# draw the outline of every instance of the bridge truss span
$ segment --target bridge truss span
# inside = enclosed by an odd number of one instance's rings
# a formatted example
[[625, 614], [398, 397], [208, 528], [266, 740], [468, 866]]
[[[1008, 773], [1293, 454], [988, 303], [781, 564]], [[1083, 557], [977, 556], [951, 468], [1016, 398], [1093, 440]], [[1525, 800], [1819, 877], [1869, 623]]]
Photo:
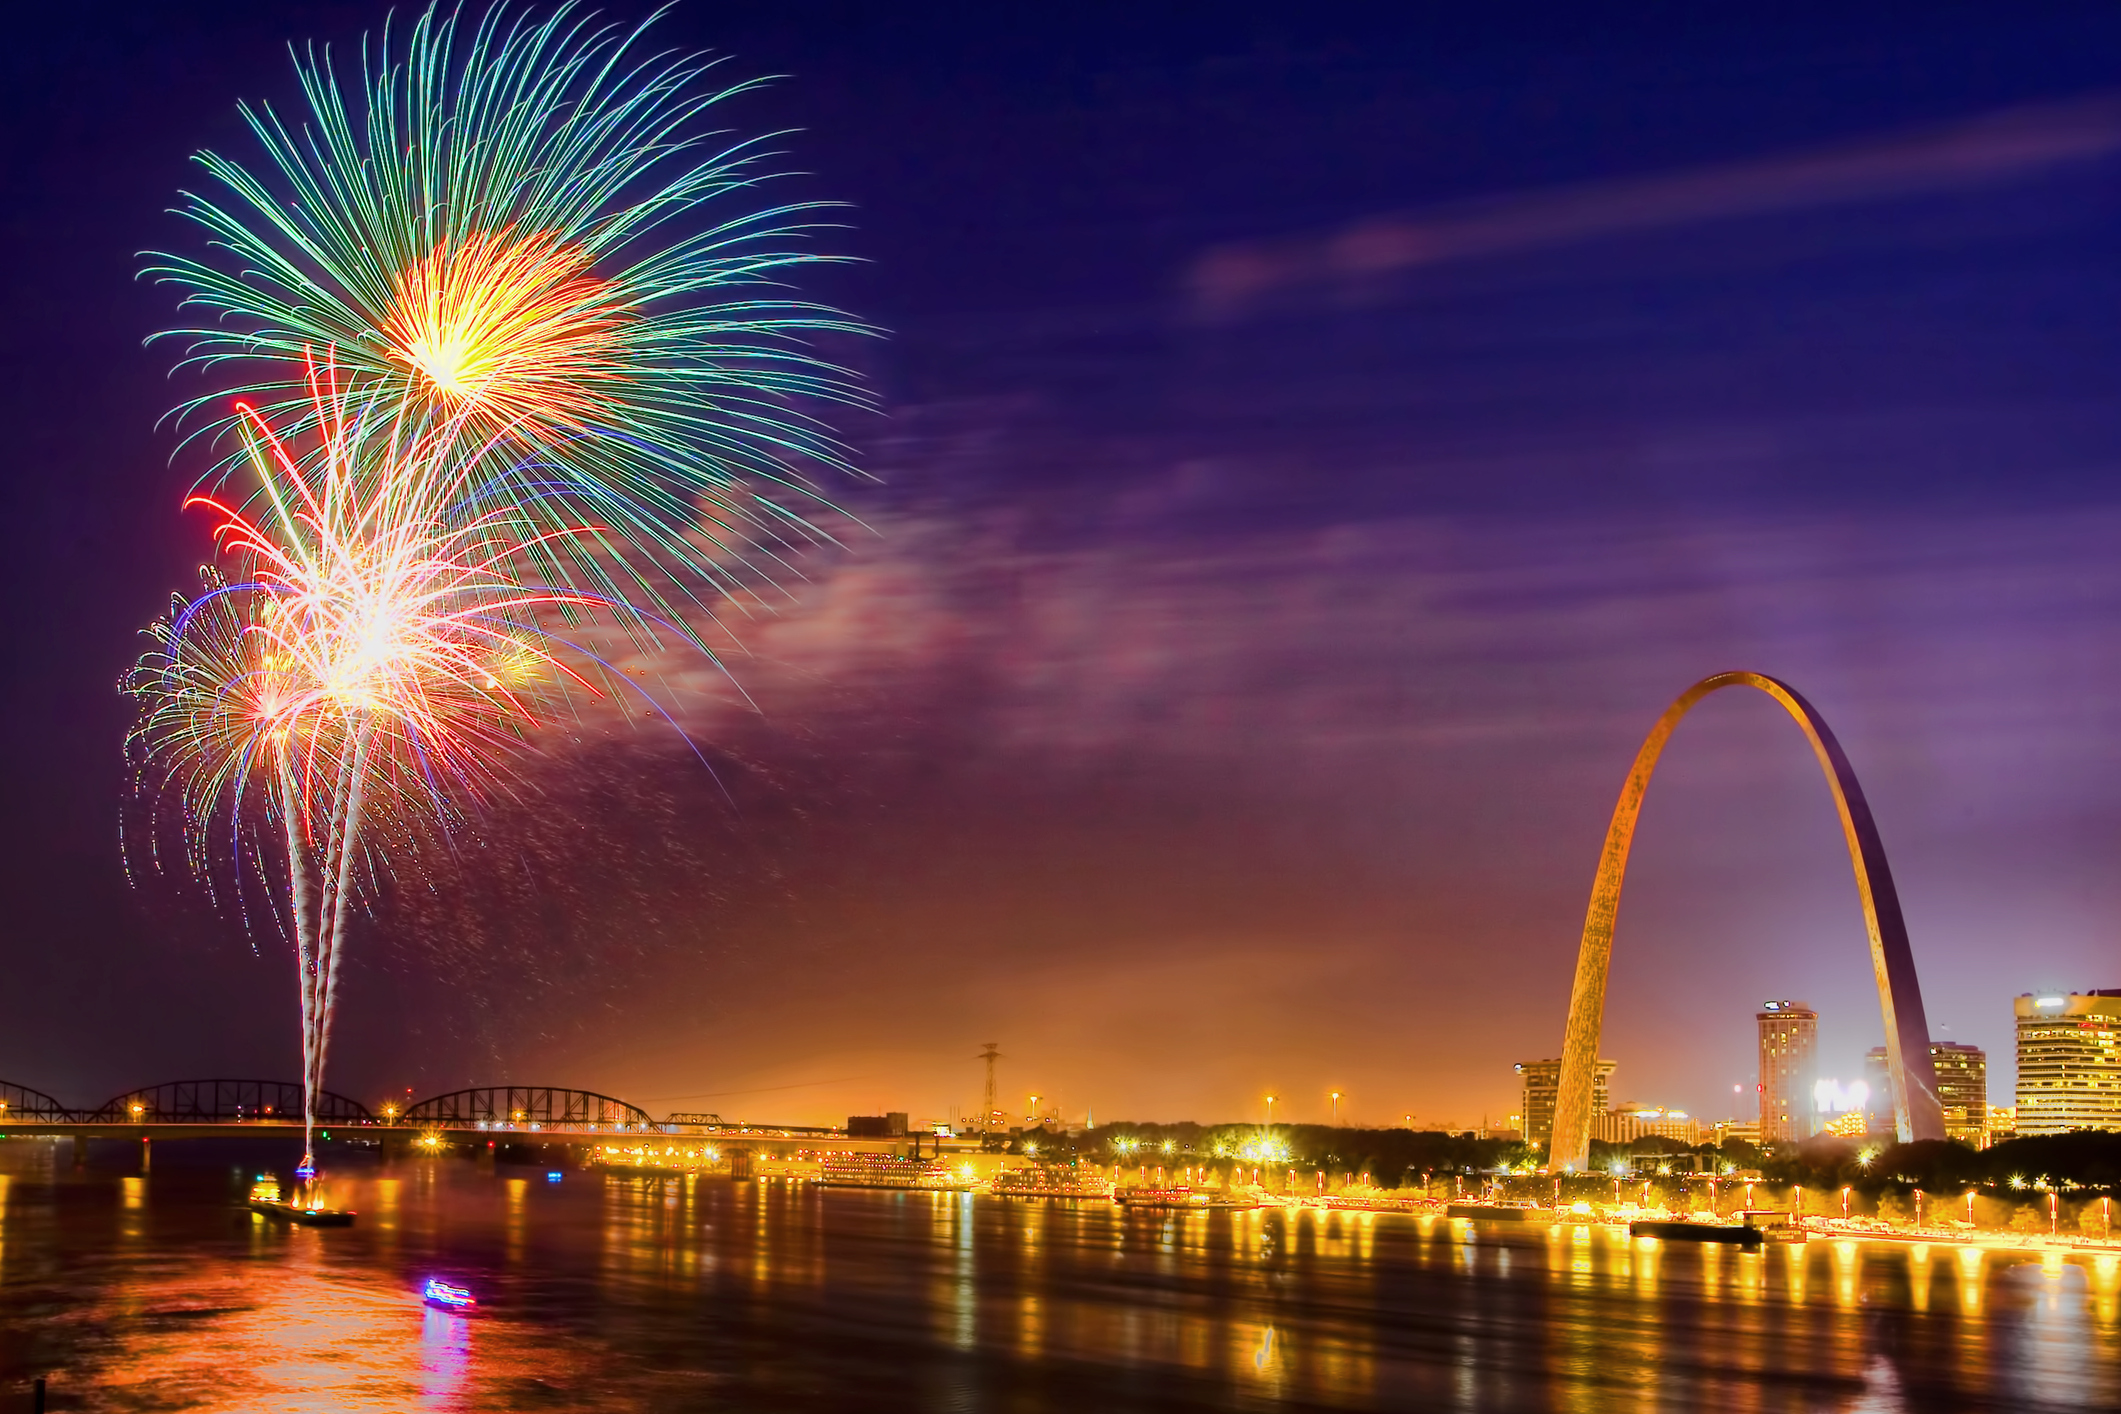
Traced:
[[[234, 1079], [177, 1080], [124, 1093], [77, 1117], [87, 1123], [197, 1124], [257, 1121], [300, 1122], [304, 1117], [304, 1087], [298, 1082]], [[364, 1105], [347, 1097], [327, 1091], [318, 1096], [317, 1118], [320, 1123], [345, 1125], [374, 1124], [376, 1119]]]
[[7, 1081], [0, 1081], [0, 1125], [10, 1121], [49, 1123], [55, 1122], [64, 1123], [74, 1119], [74, 1113], [54, 1098], [39, 1091]]
[[655, 1127], [648, 1114], [637, 1106], [604, 1094], [560, 1087], [498, 1086], [471, 1088], [425, 1099], [407, 1106], [397, 1118], [398, 1123], [437, 1128], [477, 1128], [604, 1131], [647, 1130]]

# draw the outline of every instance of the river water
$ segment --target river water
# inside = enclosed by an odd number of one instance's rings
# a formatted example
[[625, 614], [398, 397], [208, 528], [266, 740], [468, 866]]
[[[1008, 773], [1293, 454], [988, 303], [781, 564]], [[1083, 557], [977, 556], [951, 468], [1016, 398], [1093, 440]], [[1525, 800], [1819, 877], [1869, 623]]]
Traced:
[[[334, 1179], [333, 1198], [361, 1211], [353, 1230], [289, 1230], [238, 1205], [249, 1175], [219, 1162], [140, 1175], [53, 1166], [51, 1145], [14, 1145], [0, 1183], [0, 1411], [28, 1410], [27, 1380], [45, 1375], [52, 1411], [1005, 1411], [1233, 1409], [2026, 1411], [2121, 1407], [2121, 1257], [1836, 1241], [1746, 1255], [1718, 1248], [1653, 1243], [1601, 1228], [1513, 1229], [1407, 1216], [1277, 1212], [1156, 1215], [1061, 1201], [851, 1190], [762, 1182], [474, 1167], [463, 1161], [419, 1161]], [[430, 1274], [470, 1284], [483, 1304], [469, 1319], [428, 1310], [417, 1295]]]

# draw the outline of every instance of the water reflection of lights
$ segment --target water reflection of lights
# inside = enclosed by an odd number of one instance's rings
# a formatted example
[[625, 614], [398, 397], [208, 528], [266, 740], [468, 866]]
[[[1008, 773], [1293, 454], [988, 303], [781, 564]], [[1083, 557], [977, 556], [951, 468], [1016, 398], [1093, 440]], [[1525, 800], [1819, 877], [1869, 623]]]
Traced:
[[1835, 1283], [1834, 1290], [1835, 1304], [1845, 1309], [1853, 1308], [1857, 1304], [1860, 1255], [1859, 1244], [1853, 1240], [1839, 1240], [1830, 1244]]
[[1956, 1255], [1960, 1276], [1960, 1308], [1963, 1315], [1977, 1314], [1982, 1306], [1984, 1251], [1980, 1247], [1971, 1245], [1960, 1248]]

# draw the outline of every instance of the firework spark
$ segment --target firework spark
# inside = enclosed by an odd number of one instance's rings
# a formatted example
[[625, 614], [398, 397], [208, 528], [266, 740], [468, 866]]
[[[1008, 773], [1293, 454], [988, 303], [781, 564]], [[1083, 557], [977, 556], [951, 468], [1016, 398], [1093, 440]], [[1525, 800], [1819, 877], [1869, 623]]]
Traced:
[[485, 494], [483, 472], [506, 428], [483, 440], [461, 421], [427, 422], [360, 398], [330, 366], [310, 368], [309, 448], [300, 450], [249, 409], [249, 461], [259, 485], [246, 510], [203, 495], [192, 499], [221, 518], [216, 533], [228, 571], [149, 630], [156, 642], [130, 681], [142, 709], [132, 742], [145, 781], [177, 785], [190, 827], [193, 863], [210, 869], [220, 857], [263, 859], [261, 831], [276, 843], [288, 875], [288, 920], [300, 966], [305, 1084], [321, 1090], [347, 913], [366, 877], [366, 853], [510, 788], [506, 765], [573, 696], [601, 697], [617, 682], [586, 640], [598, 624], [637, 627], [642, 615], [625, 603], [535, 580], [534, 554], [560, 537], [597, 535], [595, 524], [557, 529]]
[[[159, 256], [147, 272], [186, 291], [185, 306], [214, 318], [171, 334], [189, 341], [187, 364], [243, 370], [239, 395], [284, 434], [304, 432], [312, 407], [300, 372], [305, 350], [329, 348], [354, 384], [387, 388], [411, 415], [464, 424], [563, 456], [574, 476], [565, 492], [529, 480], [515, 489], [525, 513], [557, 525], [602, 522], [601, 542], [556, 541], [541, 557], [545, 575], [653, 603], [660, 616], [683, 623], [698, 600], [750, 597], [774, 582], [790, 550], [821, 537], [804, 507], [821, 504], [817, 472], [847, 469], [843, 448], [798, 402], [867, 403], [858, 380], [813, 348], [816, 337], [873, 332], [835, 309], [789, 297], [783, 282], [802, 267], [835, 258], [810, 247], [827, 209], [823, 203], [750, 204], [774, 175], [765, 146], [703, 130], [709, 112], [754, 84], [709, 84], [719, 60], [643, 52], [643, 30], [597, 24], [569, 4], [536, 22], [499, 4], [473, 26], [437, 8], [364, 50], [360, 83], [343, 84], [328, 52], [297, 59], [307, 112], [292, 127], [265, 105], [242, 110], [266, 157], [256, 169], [208, 152], [198, 159], [225, 193], [188, 196], [181, 212], [210, 234], [214, 257]], [[199, 435], [224, 441], [223, 475], [243, 466], [225, 393], [210, 393], [178, 410]]]

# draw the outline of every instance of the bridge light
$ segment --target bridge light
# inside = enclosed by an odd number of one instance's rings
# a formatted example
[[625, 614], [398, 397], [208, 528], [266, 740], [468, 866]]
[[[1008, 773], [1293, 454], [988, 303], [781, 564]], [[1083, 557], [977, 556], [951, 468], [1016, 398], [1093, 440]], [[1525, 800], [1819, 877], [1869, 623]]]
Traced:
[[137, 1118], [143, 1111], [143, 1105], [137, 1103], [133, 1103], [130, 1108], [133, 1115]]

